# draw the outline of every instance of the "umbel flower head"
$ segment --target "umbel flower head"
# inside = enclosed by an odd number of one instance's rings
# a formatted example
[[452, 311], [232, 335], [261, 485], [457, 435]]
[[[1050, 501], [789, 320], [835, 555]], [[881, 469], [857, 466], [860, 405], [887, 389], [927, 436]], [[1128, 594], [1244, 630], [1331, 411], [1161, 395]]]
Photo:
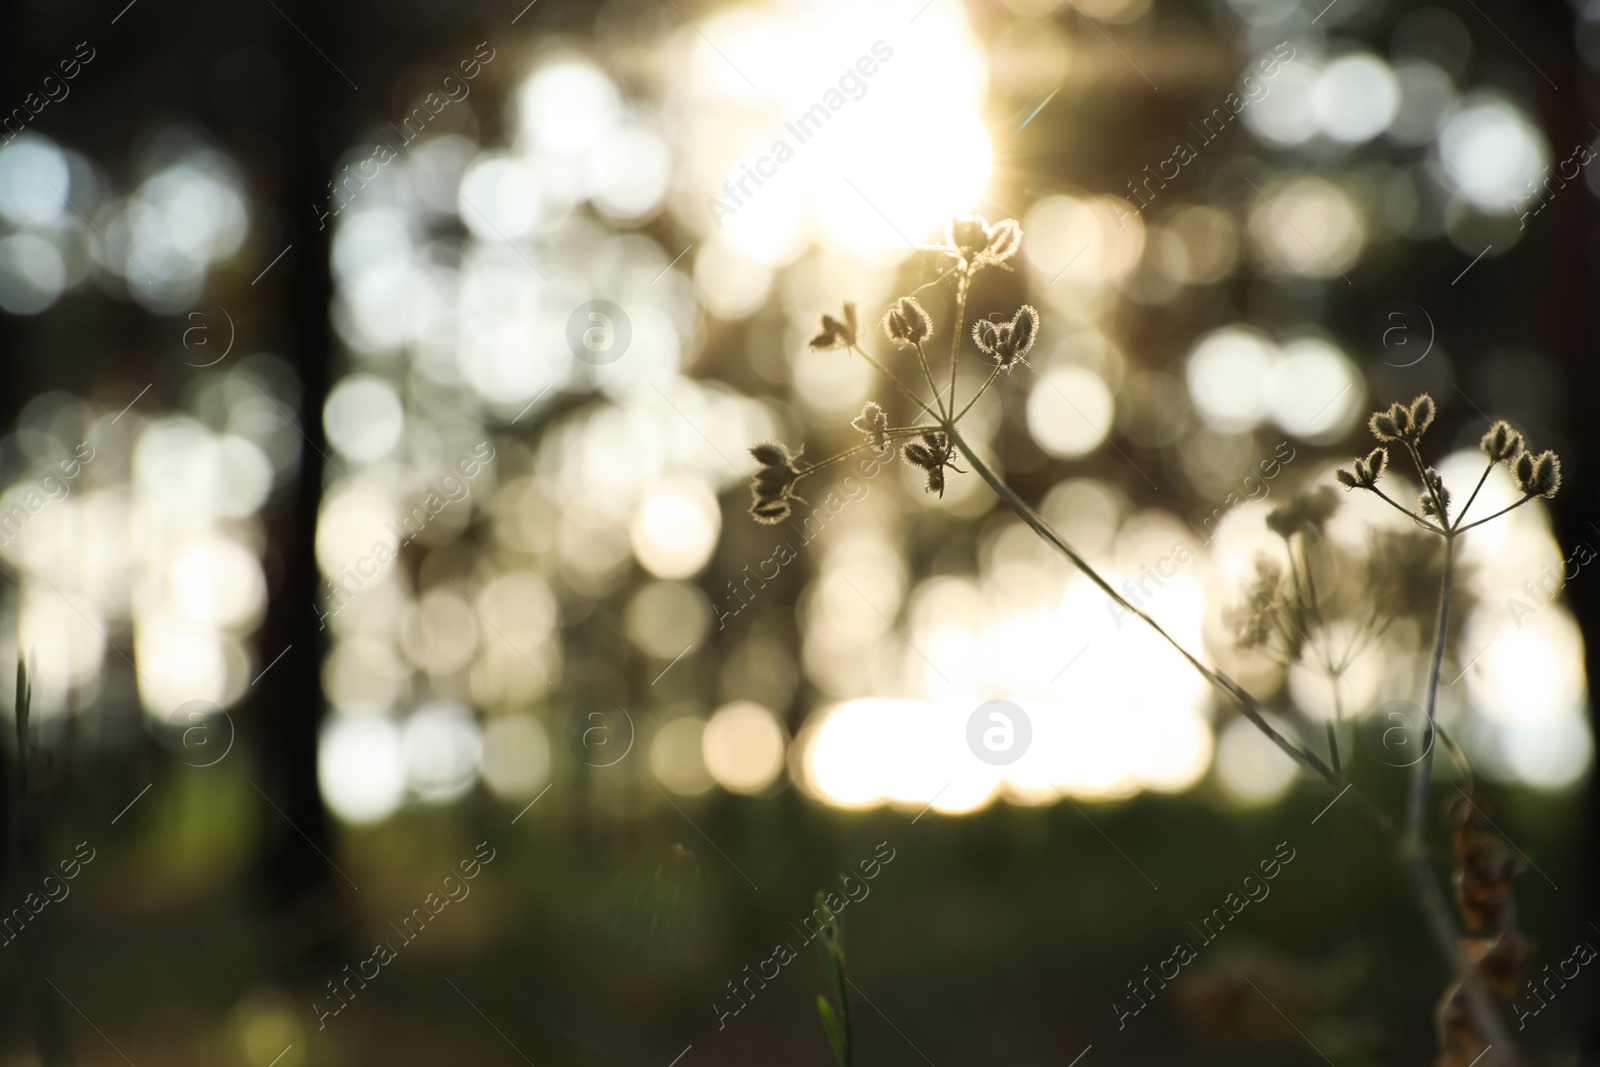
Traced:
[[794, 485], [804, 472], [795, 464], [796, 457], [780, 442], [764, 441], [751, 446], [749, 452], [760, 465], [752, 481], [753, 501], [749, 512], [759, 523], [773, 526], [790, 516]]
[[1040, 319], [1036, 309], [1028, 305], [1022, 305], [1009, 322], [985, 320], [978, 320], [974, 325], [972, 336], [978, 348], [993, 359], [999, 368], [1008, 371], [1018, 363], [1027, 364], [1025, 357], [1037, 336]]
[[945, 486], [944, 468], [948, 467], [960, 473], [965, 473], [951, 461], [955, 451], [946, 434], [935, 430], [922, 433], [920, 439], [907, 443], [902, 450], [902, 458], [909, 464], [922, 470], [926, 476], [925, 491], [942, 496]]
[[901, 348], [913, 348], [931, 335], [933, 328], [931, 318], [926, 311], [914, 297], [904, 296], [891, 305], [883, 320], [883, 329], [890, 340]]
[[970, 266], [990, 265], [1001, 266], [1017, 251], [1022, 236], [1019, 224], [1012, 218], [991, 224], [981, 216], [963, 216], [951, 220], [947, 227], [947, 246], [941, 250], [951, 254]]
[[809, 343], [811, 348], [822, 349], [842, 346], [855, 346], [857, 338], [857, 318], [856, 305], [852, 302], [844, 302], [842, 309], [842, 320], [826, 314], [821, 317], [821, 330]]

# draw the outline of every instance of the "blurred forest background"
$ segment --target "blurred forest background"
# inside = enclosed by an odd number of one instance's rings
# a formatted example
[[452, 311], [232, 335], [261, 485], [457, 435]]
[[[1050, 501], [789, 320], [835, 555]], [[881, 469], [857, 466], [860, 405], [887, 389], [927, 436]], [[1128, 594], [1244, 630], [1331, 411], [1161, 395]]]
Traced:
[[[1023, 251], [973, 293], [977, 315], [1036, 304], [1044, 321], [1031, 361], [973, 409], [966, 429], [1021, 492], [1166, 625], [1283, 709], [1282, 725], [1319, 745], [1332, 711], [1326, 677], [1240, 654], [1228, 629], [1272, 509], [1368, 448], [1367, 412], [1430, 390], [1441, 410], [1430, 444], [1452, 484], [1474, 477], [1478, 436], [1502, 416], [1566, 461], [1563, 494], [1472, 535], [1439, 711], [1485, 783], [1479, 801], [1528, 864], [1514, 888], [1534, 974], [1599, 938], [1591, 673], [1600, 579], [1592, 573], [1600, 442], [1581, 405], [1598, 394], [1600, 3], [1475, 0], [391, 1], [17, 0], [0, 32], [0, 666], [5, 714], [3, 911], [26, 908], [0, 946], [0, 1064], [826, 1064], [815, 1004], [824, 973], [798, 930], [815, 891], [892, 854], [844, 916], [859, 1064], [1428, 1063], [1435, 1052], [1432, 1011], [1449, 977], [1385, 848], [1146, 632], [1047, 551], [970, 475], [933, 498], [908, 468], [806, 490], [846, 501], [826, 522], [759, 527], [746, 516], [750, 441], [846, 446], [863, 401], [894, 399], [861, 360], [807, 347], [819, 315], [856, 299], [864, 322], [931, 274], [919, 249], [959, 213], [1021, 221]], [[1347, 756], [1364, 791], [1395, 811], [1419, 735], [1422, 665], [1409, 632], [1371, 646], [1341, 679]], [[1519, 1033], [1529, 1063], [1600, 1062], [1600, 977], [1584, 969]], [[1279, 847], [1295, 857], [1252, 905], [1132, 1019], [1129, 988]], [[1012, 768], [974, 761], [963, 732], [976, 705], [1004, 697], [1033, 717], [1034, 751]], [[1328, 537], [1359, 558], [1384, 515], [1344, 496]], [[9, 680], [20, 655], [34, 682], [24, 731]], [[1438, 807], [1460, 780], [1441, 763], [1431, 840], [1447, 856]], [[802, 951], [769, 982], [750, 982], [784, 940]]]

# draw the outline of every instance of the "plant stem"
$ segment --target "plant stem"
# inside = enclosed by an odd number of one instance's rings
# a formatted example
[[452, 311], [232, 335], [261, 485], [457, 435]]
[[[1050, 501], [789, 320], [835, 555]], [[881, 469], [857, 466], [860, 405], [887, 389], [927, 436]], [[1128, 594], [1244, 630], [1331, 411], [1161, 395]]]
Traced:
[[1520, 506], [1533, 498], [1532, 494], [1528, 494], [1512, 504], [1484, 518], [1465, 525], [1458, 525], [1454, 532], [1458, 534], [1484, 524]]
[[934, 406], [937, 410], [935, 417], [940, 418], [949, 418], [949, 412], [954, 408], [948, 408], [939, 400], [939, 393], [934, 381], [930, 365], [920, 342], [916, 342], [915, 347], [919, 363], [930, 392]]
[[982, 386], [972, 398], [951, 421], [957, 424], [987, 391], [995, 381], [1003, 368], [996, 366]]
[[[1202, 676], [1233, 699], [1252, 723], [1297, 762], [1317, 773], [1332, 786], [1342, 781], [1319, 757], [1284, 738], [1266, 722], [1256, 699], [1228, 676], [1203, 664], [1144, 611], [1127, 600], [975, 453], [951, 423], [944, 427], [949, 437], [988, 485], [1043, 539], [1063, 554], [1088, 578], [1122, 608], [1140, 618], [1191, 664]], [[1482, 1034], [1499, 1050], [1503, 1067], [1521, 1067], [1517, 1050], [1481, 979], [1468, 960], [1428, 864], [1426, 852], [1397, 837], [1391, 824], [1362, 799], [1357, 809], [1380, 836], [1398, 848], [1399, 858], [1442, 955], [1461, 981]], [[1440, 623], [1433, 664], [1428, 716], [1432, 722], [1449, 602], [1448, 593], [1452, 567], [1449, 541], [1447, 537], [1446, 580], [1441, 595]], [[1419, 777], [1425, 787], [1426, 775]]]
[[943, 411], [936, 411], [923, 401], [896, 375], [857, 344], [847, 346], [864, 358], [871, 365], [887, 378], [905, 395], [931, 417], [937, 419], [943, 419]]
[[1422, 758], [1413, 768], [1406, 817], [1405, 839], [1408, 849], [1417, 850], [1424, 830], [1426, 798], [1431, 775], [1437, 696], [1447, 635], [1454, 562], [1454, 533], [1444, 537], [1444, 565], [1436, 623], [1436, 630], [1429, 672], [1426, 709], [1428, 729], [1427, 746]]
[[962, 269], [959, 275], [957, 289], [957, 303], [952, 334], [949, 374], [949, 411], [955, 411], [956, 399], [955, 390], [959, 349], [964, 329], [965, 308], [971, 276], [970, 270]]
[[1437, 533], [1444, 534], [1442, 529], [1395, 501], [1375, 486], [1368, 486], [1368, 490], [1417, 523]]
[[1123, 596], [1056, 531], [1002, 479], [991, 470], [968, 444], [953, 424], [946, 427], [947, 434], [977, 472], [1013, 511], [1041, 537], [1064, 555], [1089, 579], [1124, 610], [1133, 614], [1150, 627], [1212, 684], [1238, 703], [1246, 716], [1290, 757], [1332, 784], [1338, 783], [1339, 777], [1315, 754], [1285, 738], [1268, 723], [1259, 702], [1236, 682], [1202, 662], [1166, 631], [1150, 615]]
[[1490, 461], [1458, 515], [1456, 520], [1458, 528], [1464, 522], [1467, 512], [1484, 484], [1489, 474], [1493, 470], [1495, 465], [1494, 461]]

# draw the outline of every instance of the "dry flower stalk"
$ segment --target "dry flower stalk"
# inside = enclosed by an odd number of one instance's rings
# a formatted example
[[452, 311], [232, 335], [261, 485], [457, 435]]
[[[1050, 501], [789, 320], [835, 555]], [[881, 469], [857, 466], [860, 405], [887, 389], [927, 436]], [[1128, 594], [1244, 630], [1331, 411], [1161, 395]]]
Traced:
[[[902, 352], [913, 352], [931, 398], [924, 401], [906, 381], [864, 348], [854, 304], [846, 303], [839, 318], [824, 314], [813, 348], [842, 348], [866, 360], [932, 422], [894, 427], [880, 404], [869, 401], [852, 424], [865, 443], [814, 464], [804, 465], [782, 445], [765, 441], [750, 449], [760, 466], [753, 482], [752, 516], [760, 523], [777, 523], [788, 517], [796, 483], [808, 475], [866, 450], [885, 458], [902, 438], [901, 459], [924, 474], [927, 492], [943, 495], [957, 452], [1039, 537], [1059, 551], [1123, 610], [1142, 619], [1287, 754], [1342, 794], [1347, 786], [1331, 724], [1329, 765], [1307, 745], [1287, 737], [1266, 720], [1261, 702], [1226, 674], [1202, 661], [1123, 595], [977, 455], [960, 433], [959, 423], [1002, 373], [1023, 366], [1041, 328], [1038, 310], [1022, 304], [1011, 317], [965, 323], [967, 297], [974, 280], [988, 267], [1009, 270], [1023, 233], [1014, 219], [993, 223], [976, 216], [951, 220], [942, 243], [921, 247], [950, 261], [936, 279], [891, 302], [880, 322], [886, 338]], [[1451, 919], [1422, 844], [1423, 806], [1431, 774], [1437, 693], [1449, 618], [1455, 542], [1463, 533], [1531, 500], [1552, 497], [1560, 486], [1560, 464], [1554, 453], [1526, 453], [1520, 434], [1503, 421], [1495, 424], [1481, 442], [1490, 465], [1452, 521], [1452, 496], [1437, 472], [1423, 463], [1418, 444], [1435, 419], [1436, 403], [1425, 393], [1406, 406], [1396, 403], [1368, 420], [1378, 446], [1336, 476], [1341, 486], [1373, 493], [1411, 518], [1418, 530], [1442, 538], [1443, 553], [1388, 536], [1382, 544], [1429, 562], [1442, 555], [1427, 703], [1428, 752], [1413, 770], [1404, 835], [1364, 797], [1353, 802], [1369, 824], [1397, 849], [1434, 938], [1457, 978], [1441, 1007], [1441, 1066], [1474, 1041], [1495, 1046], [1503, 1063], [1516, 1067], [1518, 1054], [1488, 991], [1521, 965], [1514, 923], [1502, 923], [1493, 942], [1463, 939]], [[1296, 658], [1312, 647], [1309, 640], [1284, 639], [1286, 629], [1266, 620], [1272, 610], [1294, 625], [1287, 607], [1308, 621], [1322, 611], [1307, 545], [1318, 540], [1338, 501], [1328, 489], [1296, 498], [1272, 514], [1271, 525], [1290, 547], [1289, 573], [1274, 564], [1258, 572], [1257, 593], [1238, 621], [1238, 638], [1245, 646], [1283, 639], [1283, 654]], [[938, 390], [925, 346], [939, 328], [915, 295], [950, 278], [956, 286], [947, 389]], [[1416, 512], [1396, 502], [1378, 486], [1389, 467], [1389, 448], [1402, 448], [1412, 459], [1424, 487]], [[1469, 523], [1466, 516], [1494, 465], [1505, 462], [1523, 496], [1510, 507]], [[958, 407], [956, 374], [964, 337], [993, 367], [976, 394]], [[1387, 624], [1383, 608], [1408, 606], [1386, 602], [1375, 588], [1376, 615], [1367, 626], [1367, 639], [1376, 640]], [[1342, 661], [1325, 648], [1316, 650], [1336, 684]], [[1453, 757], [1465, 762], [1449, 739], [1440, 735]], [[1285, 580], [1294, 592], [1283, 597]]]

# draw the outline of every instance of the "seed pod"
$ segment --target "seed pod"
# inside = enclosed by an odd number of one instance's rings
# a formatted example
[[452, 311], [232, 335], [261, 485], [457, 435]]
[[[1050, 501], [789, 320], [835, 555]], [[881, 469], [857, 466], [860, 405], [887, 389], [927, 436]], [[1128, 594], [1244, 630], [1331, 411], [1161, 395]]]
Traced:
[[930, 316], [914, 298], [907, 296], [899, 299], [886, 313], [883, 322], [883, 328], [889, 339], [897, 345], [904, 348], [914, 347], [932, 334], [932, 324]]
[[1523, 436], [1504, 420], [1496, 422], [1480, 441], [1480, 448], [1492, 462], [1514, 462], [1524, 447]]

